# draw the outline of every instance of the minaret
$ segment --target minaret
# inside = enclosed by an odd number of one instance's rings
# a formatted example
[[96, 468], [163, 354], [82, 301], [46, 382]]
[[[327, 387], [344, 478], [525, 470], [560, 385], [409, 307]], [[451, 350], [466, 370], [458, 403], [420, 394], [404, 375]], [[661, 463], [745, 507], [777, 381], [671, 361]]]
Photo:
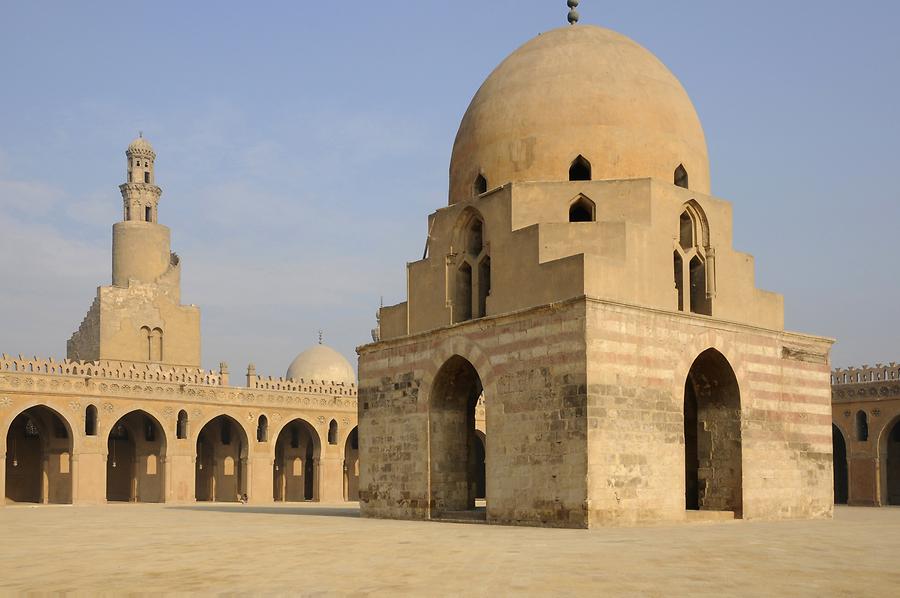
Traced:
[[128, 182], [120, 186], [124, 207], [124, 221], [132, 221], [157, 222], [157, 208], [162, 189], [155, 185], [154, 168], [154, 163], [156, 155], [150, 143], [141, 135], [131, 143], [126, 151]]
[[150, 143], [141, 135], [130, 144], [126, 150], [127, 162], [127, 182], [120, 186], [123, 202], [123, 221], [113, 224], [113, 286], [126, 287], [133, 281], [144, 283], [153, 283], [169, 269], [172, 258], [170, 254], [170, 234], [168, 228], [158, 224], [158, 205], [162, 190], [155, 184], [154, 163], [156, 155]]

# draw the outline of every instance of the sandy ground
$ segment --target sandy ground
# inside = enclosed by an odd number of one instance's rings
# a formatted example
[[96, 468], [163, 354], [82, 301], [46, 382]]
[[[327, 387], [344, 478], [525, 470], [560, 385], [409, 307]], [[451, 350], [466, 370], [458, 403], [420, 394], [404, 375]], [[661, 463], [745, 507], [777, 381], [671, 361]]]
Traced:
[[360, 519], [355, 507], [305, 504], [273, 507], [237, 505], [184, 506], [144, 505], [9, 507], [0, 509], [0, 593], [67, 592], [83, 595], [170, 592], [313, 595], [507, 595], [511, 594], [649, 596], [709, 595], [824, 596], [884, 596], [900, 594], [900, 508], [838, 508], [834, 521], [762, 523], [737, 522], [583, 531]]

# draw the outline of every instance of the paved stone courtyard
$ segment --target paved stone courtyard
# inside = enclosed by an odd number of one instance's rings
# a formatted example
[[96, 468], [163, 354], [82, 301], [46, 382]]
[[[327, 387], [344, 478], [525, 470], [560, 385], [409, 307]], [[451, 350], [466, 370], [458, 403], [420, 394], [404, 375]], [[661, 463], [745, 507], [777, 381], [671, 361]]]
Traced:
[[831, 596], [888, 595], [900, 588], [900, 570], [895, 566], [900, 549], [900, 509], [838, 508], [835, 521], [763, 523], [736, 522], [587, 531], [522, 528], [360, 519], [356, 507], [304, 504], [274, 507], [127, 505], [92, 507], [11, 507], [0, 509], [0, 593], [35, 591], [84, 593], [173, 592], [315, 595], [453, 595], [564, 594], [668, 596], [679, 595], [754, 595]]

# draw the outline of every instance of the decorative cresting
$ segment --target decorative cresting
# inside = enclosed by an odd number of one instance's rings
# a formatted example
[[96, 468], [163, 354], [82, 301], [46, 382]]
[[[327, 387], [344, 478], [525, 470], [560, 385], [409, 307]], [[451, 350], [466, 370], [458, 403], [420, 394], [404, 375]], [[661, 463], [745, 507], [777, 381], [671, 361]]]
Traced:
[[873, 367], [868, 365], [864, 365], [860, 367], [836, 368], [832, 372], [832, 385], [852, 384], [891, 381], [900, 381], [900, 364], [891, 361], [888, 365], [881, 364], [877, 364]]
[[[5, 374], [37, 374], [43, 376], [115, 381], [170, 383], [185, 385], [241, 389], [245, 387], [233, 387], [228, 385], [228, 365], [222, 362], [219, 372], [194, 368], [133, 362], [100, 360], [92, 362], [46, 359], [36, 357], [26, 358], [21, 355], [17, 358], [2, 354], [0, 358], [0, 388], [14, 387], [20, 384], [6, 379]], [[303, 379], [289, 380], [279, 377], [257, 375], [253, 365], [248, 368], [246, 389], [347, 397], [356, 398], [356, 385], [336, 381]]]
[[580, 16], [576, 9], [579, 5], [579, 0], [567, 0], [567, 4], [569, 8], [568, 17], [568, 21], [570, 25], [574, 25], [578, 23]]

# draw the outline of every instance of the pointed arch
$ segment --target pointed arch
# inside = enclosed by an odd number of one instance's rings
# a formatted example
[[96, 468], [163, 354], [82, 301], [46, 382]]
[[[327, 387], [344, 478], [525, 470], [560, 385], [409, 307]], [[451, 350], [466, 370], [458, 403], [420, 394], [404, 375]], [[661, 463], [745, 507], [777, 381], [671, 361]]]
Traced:
[[596, 219], [596, 206], [594, 202], [582, 193], [569, 203], [569, 223], [580, 222], [594, 222]]
[[674, 184], [679, 187], [687, 189], [689, 188], [689, 180], [688, 173], [686, 169], [683, 164], [679, 164], [674, 173]]
[[485, 176], [481, 173], [479, 173], [476, 178], [473, 184], [473, 195], [477, 197], [487, 192], [488, 190], [488, 182]]
[[431, 428], [430, 443], [431, 497], [435, 517], [445, 512], [474, 510], [478, 484], [478, 456], [476, 447], [475, 410], [483, 391], [482, 379], [471, 362], [458, 354], [452, 356], [441, 366], [433, 380], [428, 400], [429, 419]]
[[322, 453], [321, 439], [314, 426], [304, 419], [297, 418], [286, 423], [279, 432], [273, 447], [273, 499], [278, 502], [316, 501], [320, 499], [319, 461]]
[[578, 155], [571, 164], [569, 170], [569, 181], [592, 181], [592, 167], [590, 162], [582, 155]]
[[107, 431], [106, 500], [112, 502], [141, 502], [158, 503], [165, 502], [166, 491], [164, 466], [167, 449], [165, 430], [157, 417], [144, 410], [134, 410], [123, 415]]
[[709, 316], [713, 315], [713, 299], [715, 295], [715, 251], [710, 247], [708, 221], [702, 207], [694, 200], [685, 203], [679, 217], [677, 232], [675, 237], [674, 272], [678, 310]]
[[248, 462], [249, 448], [248, 431], [235, 419], [231, 415], [223, 414], [212, 418], [199, 430], [196, 442], [195, 497], [197, 501], [226, 502], [238, 502], [248, 495], [249, 490], [248, 475]]
[[722, 353], [712, 348], [706, 350], [697, 357], [688, 373], [684, 389], [685, 502], [686, 510], [732, 511], [737, 518], [742, 516], [742, 474], [741, 397], [736, 375], [731, 365]]
[[73, 482], [71, 468], [71, 458], [74, 447], [74, 436], [72, 427], [61, 413], [43, 404], [37, 404], [22, 410], [13, 417], [6, 433], [5, 496], [8, 502], [28, 502], [42, 504], [67, 504], [72, 502]]

